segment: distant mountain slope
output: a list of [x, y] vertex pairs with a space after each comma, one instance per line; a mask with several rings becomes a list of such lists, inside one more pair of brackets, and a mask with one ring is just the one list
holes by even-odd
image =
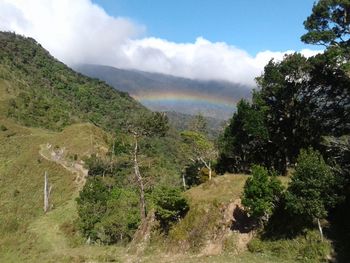
[[235, 108], [235, 103], [241, 98], [249, 98], [250, 94], [251, 88], [237, 84], [221, 81], [208, 81], [194, 80], [156, 73], [152, 73], [134, 70], [119, 69], [107, 66], [97, 65], [88, 65], [78, 65], [74, 66], [75, 70], [85, 75], [103, 80], [117, 89], [127, 92], [147, 107], [153, 110], [162, 111], [173, 111], [188, 114], [196, 114], [200, 112], [206, 116], [223, 119], [230, 118]]
[[24, 37], [11, 33], [0, 32], [0, 87], [1, 107], [6, 116], [14, 119], [18, 122], [27, 126], [43, 127], [54, 130], [60, 130], [70, 124], [83, 121], [89, 121], [108, 130], [114, 130], [122, 125], [126, 120], [130, 120], [134, 115], [148, 110], [124, 92], [117, 91], [103, 82], [86, 77], [74, 71], [54, 58], [33, 39]]
[[[165, 112], [169, 119], [170, 124], [179, 131], [187, 130], [190, 129], [190, 125], [192, 120], [194, 116], [186, 114], [170, 111], [172, 112]], [[205, 117], [205, 119], [207, 123], [207, 132], [209, 137], [212, 138], [217, 138], [222, 131], [225, 124], [225, 121], [218, 119], [210, 117]]]

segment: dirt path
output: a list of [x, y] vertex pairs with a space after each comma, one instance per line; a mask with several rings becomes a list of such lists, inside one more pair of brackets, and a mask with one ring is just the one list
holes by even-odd
[[86, 181], [86, 178], [88, 174], [88, 169], [85, 169], [82, 162], [70, 161], [66, 160], [64, 157], [64, 147], [63, 149], [53, 150], [51, 145], [49, 144], [45, 144], [47, 145], [41, 145], [40, 148], [39, 154], [45, 159], [49, 161], [52, 161], [60, 165], [70, 172], [76, 175], [76, 177], [74, 181], [78, 187], [78, 190], [81, 190], [84, 185]]

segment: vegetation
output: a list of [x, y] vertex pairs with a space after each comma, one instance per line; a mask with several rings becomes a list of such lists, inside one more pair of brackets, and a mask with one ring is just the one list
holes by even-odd
[[337, 188], [340, 187], [331, 169], [324, 161], [319, 152], [309, 149], [308, 151], [302, 150], [297, 162], [298, 164], [295, 171], [292, 176], [292, 179], [286, 194], [286, 209], [290, 211], [293, 214], [303, 218], [305, 224], [314, 220], [317, 219], [319, 224], [321, 235], [322, 231], [319, 220], [327, 217], [327, 211], [328, 211], [335, 206], [339, 198]]
[[152, 194], [153, 196], [153, 200], [155, 208], [155, 214], [156, 218], [160, 223], [163, 230], [168, 231], [171, 225], [175, 223], [185, 216], [189, 208], [186, 199], [182, 196], [181, 192], [178, 188], [163, 186], [155, 189]]
[[0, 78], [11, 85], [6, 91], [11, 97], [8, 101], [8, 116], [27, 126], [42, 127], [55, 130], [60, 130], [67, 125], [81, 121], [89, 121], [108, 130], [120, 129], [131, 117], [146, 111], [144, 107], [135, 101], [126, 93], [117, 91], [98, 80], [92, 80], [70, 69], [62, 63], [56, 60], [34, 40], [10, 33], [0, 32], [0, 43], [1, 47], [0, 54]]
[[274, 210], [279, 204], [282, 194], [282, 189], [281, 182], [277, 180], [274, 174], [270, 175], [266, 168], [259, 166], [254, 166], [252, 170], [252, 177], [248, 178], [244, 187], [243, 197], [242, 200], [242, 204], [247, 208], [249, 213], [254, 217], [262, 221], [267, 221], [274, 211]]
[[[252, 101], [240, 100], [237, 109], [219, 140], [218, 165], [216, 143], [208, 138], [205, 119], [199, 115], [180, 134], [170, 127], [165, 114], [150, 112], [124, 93], [116, 91], [101, 81], [92, 80], [74, 72], [53, 58], [33, 40], [10, 33], [0, 33], [0, 210], [0, 262], [32, 262], [137, 261], [142, 254], [147, 262], [167, 262], [166, 253], [182, 253], [174, 259], [183, 262], [207, 261], [238, 262], [318, 262], [330, 259], [348, 261], [350, 228], [348, 207], [350, 202], [349, 135], [350, 130], [349, 99], [350, 78], [348, 14], [350, 3], [344, 0], [320, 0], [315, 4], [312, 14], [304, 23], [308, 32], [301, 38], [306, 42], [327, 45], [323, 54], [307, 59], [298, 53], [286, 56], [281, 62], [271, 60], [257, 81], [259, 89], [253, 92]], [[50, 212], [43, 213], [43, 177], [46, 172], [53, 187]], [[229, 171], [251, 173], [216, 176], [215, 169], [221, 172]], [[136, 234], [143, 235], [139, 245], [131, 242]], [[131, 244], [137, 250], [134, 254], [122, 246]], [[264, 223], [256, 230], [256, 220]], [[158, 223], [162, 231], [154, 231]], [[184, 193], [181, 189], [181, 178], [184, 183]], [[216, 254], [220, 254], [210, 258], [202, 256]]]
[[100, 242], [106, 244], [116, 243], [117, 242], [130, 241], [140, 222], [139, 203], [137, 192], [132, 189], [128, 189], [112, 186], [105, 181], [100, 177], [90, 177], [86, 183], [77, 200], [78, 204], [79, 226], [80, 229], [86, 238], [92, 242]]
[[[301, 37], [304, 42], [325, 45], [326, 51], [313, 57], [306, 58], [297, 53], [285, 56], [284, 60], [277, 62], [272, 60], [265, 66], [264, 73], [256, 79], [259, 89], [254, 91], [251, 102], [242, 100], [238, 103], [236, 112], [219, 140], [219, 148], [218, 171], [223, 172], [227, 171], [252, 173], [252, 178], [247, 180], [242, 202], [251, 214], [259, 218], [266, 218], [265, 225], [252, 247], [262, 246], [264, 250], [276, 250], [268, 245], [279, 246], [285, 237], [294, 238], [300, 233], [311, 233], [317, 221], [322, 246], [316, 246], [314, 251], [309, 251], [311, 259], [306, 257], [302, 260], [323, 261], [331, 252], [323, 235], [323, 228], [327, 219], [337, 224], [332, 214], [337, 215], [337, 209], [343, 209], [349, 198], [349, 167], [343, 161], [349, 148], [346, 139], [350, 132], [350, 117], [349, 113], [350, 97], [349, 27], [348, 14], [350, 10], [350, 1], [334, 0], [320, 0], [314, 6], [312, 13], [304, 23], [307, 33]], [[269, 180], [268, 171], [275, 171], [283, 175], [292, 174], [290, 183], [285, 192], [281, 194], [281, 189]], [[348, 247], [344, 244], [338, 247], [339, 257], [344, 260], [341, 254]], [[281, 223], [282, 219], [289, 221], [287, 225]], [[266, 168], [256, 168], [256, 163]], [[344, 229], [350, 229], [343, 222]]]

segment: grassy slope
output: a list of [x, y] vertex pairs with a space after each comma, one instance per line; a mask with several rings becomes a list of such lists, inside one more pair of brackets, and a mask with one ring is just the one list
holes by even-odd
[[[0, 132], [0, 208], [1, 212], [0, 217], [0, 262], [50, 262], [70, 262], [75, 259], [103, 257], [108, 255], [110, 248], [100, 249], [93, 249], [81, 247], [74, 249], [71, 241], [59, 227], [64, 223], [71, 223], [76, 217], [75, 198], [78, 192], [78, 186], [74, 182], [76, 175], [69, 171], [59, 164], [42, 158], [39, 153], [40, 145], [48, 143], [61, 147], [66, 147], [67, 155], [76, 154], [83, 156], [91, 150], [91, 137], [94, 138], [93, 148], [95, 152], [106, 146], [103, 131], [89, 124], [80, 124], [71, 126], [59, 133], [35, 128], [27, 128], [16, 124], [0, 115], [0, 124], [8, 129]], [[48, 171], [49, 179], [53, 186], [52, 196], [53, 210], [45, 215], [42, 208], [43, 204], [43, 173]]]

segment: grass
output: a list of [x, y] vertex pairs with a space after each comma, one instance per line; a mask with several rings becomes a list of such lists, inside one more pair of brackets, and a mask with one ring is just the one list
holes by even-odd
[[[39, 153], [40, 146], [47, 143], [66, 148], [67, 156], [74, 153], [83, 156], [93, 150], [107, 149], [106, 136], [101, 130], [89, 124], [80, 124], [71, 126], [60, 133], [56, 133], [41, 129], [28, 128], [18, 125], [0, 115], [0, 124], [7, 128], [0, 130], [0, 262], [58, 262], [71, 262], [72, 258], [94, 258], [109, 254], [110, 248], [87, 248], [83, 246], [72, 251], [71, 242], [63, 233], [60, 226], [66, 222], [71, 222], [76, 218], [75, 198], [78, 192], [78, 188], [74, 181], [76, 176], [59, 164], [42, 158]], [[52, 197], [53, 210], [46, 214], [43, 213], [43, 183], [45, 170], [48, 172], [49, 180], [53, 186]], [[91, 149], [91, 137], [94, 145]], [[85, 251], [91, 251], [91, 256]]]

